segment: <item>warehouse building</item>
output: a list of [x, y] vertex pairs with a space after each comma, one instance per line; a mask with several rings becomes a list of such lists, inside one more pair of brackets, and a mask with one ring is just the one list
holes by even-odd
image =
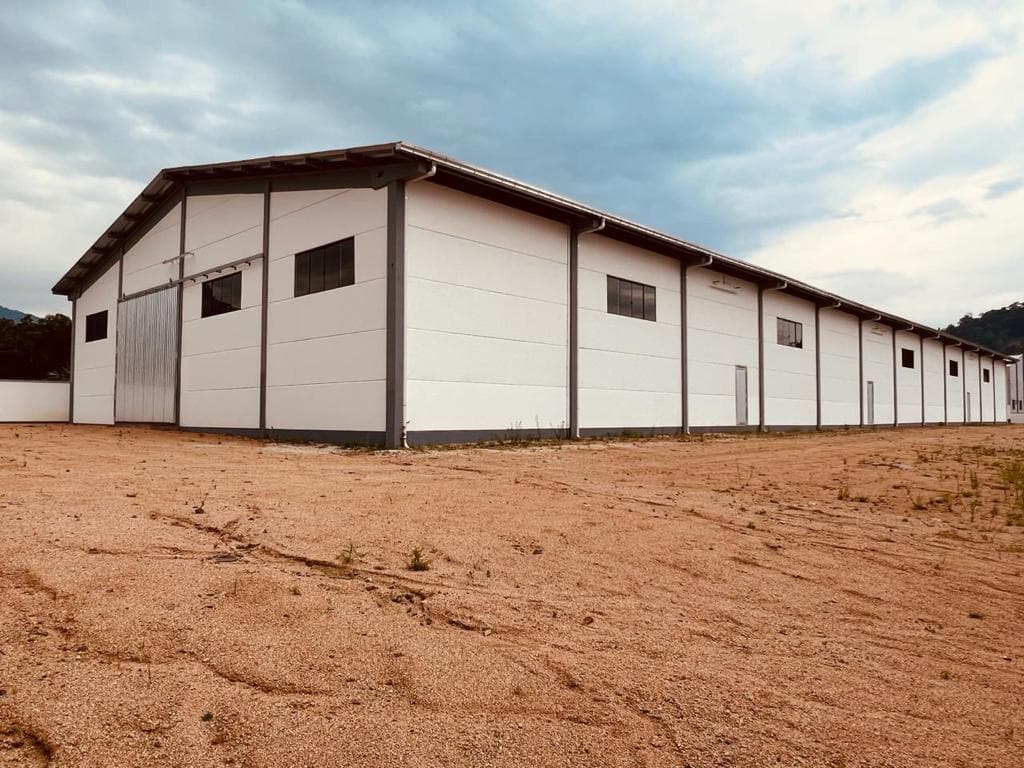
[[169, 169], [161, 171], [53, 288], [73, 301], [74, 335], [70, 419], [77, 423], [160, 423], [198, 430], [390, 446], [521, 436], [565, 436], [1006, 422], [1007, 356], [986, 348], [459, 161], [405, 143]]

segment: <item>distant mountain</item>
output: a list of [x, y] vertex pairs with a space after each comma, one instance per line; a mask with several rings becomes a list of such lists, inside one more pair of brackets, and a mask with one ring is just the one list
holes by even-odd
[[1004, 353], [1017, 354], [1024, 353], [1024, 302], [1016, 302], [1006, 307], [989, 310], [977, 316], [970, 314], [964, 316], [956, 324], [948, 326], [945, 331]]
[[17, 321], [21, 319], [26, 313], [11, 309], [0, 305], [0, 319], [5, 319]]

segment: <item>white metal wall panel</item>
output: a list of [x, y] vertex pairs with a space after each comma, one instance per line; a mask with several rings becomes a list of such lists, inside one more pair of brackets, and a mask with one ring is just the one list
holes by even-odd
[[995, 397], [995, 418], [997, 423], [1005, 423], [1008, 419], [1008, 400], [1006, 396], [1008, 385], [1008, 379], [1007, 377], [1008, 367], [1004, 361], [995, 361], [994, 365]]
[[[83, 293], [76, 302], [74, 372], [74, 422], [79, 423], [113, 424], [114, 419], [114, 391], [117, 312], [118, 265], [114, 264], [89, 287]], [[103, 310], [107, 310], [107, 338], [85, 343], [86, 316]]]
[[[867, 382], [874, 381], [874, 425], [893, 425], [893, 374], [892, 329], [879, 323], [865, 322], [863, 326], [863, 345], [864, 363], [863, 368], [864, 390], [867, 394]], [[865, 424], [867, 422], [868, 405], [865, 399]]]
[[[275, 429], [383, 431], [385, 424], [385, 394], [387, 190], [330, 189], [271, 193], [267, 376], [267, 427]], [[294, 297], [294, 254], [354, 235], [355, 284], [305, 296]]]
[[65, 381], [44, 381], [0, 380], [0, 422], [68, 422], [69, 400], [69, 383]]
[[[900, 424], [921, 424], [921, 390], [922, 360], [920, 336], [904, 331], [896, 331], [896, 348], [895, 367], [897, 378], [898, 404], [898, 419]], [[914, 359], [912, 368], [904, 368], [902, 364], [902, 352], [905, 348], [912, 351]]]
[[[680, 265], [676, 259], [636, 248], [596, 234], [581, 236], [579, 242], [578, 314], [579, 330], [579, 421], [581, 428], [649, 428], [680, 427], [682, 423], [681, 382]], [[656, 322], [608, 313], [606, 280], [609, 275], [653, 286], [656, 290]]]
[[964, 379], [967, 394], [966, 399], [969, 404], [967, 423], [977, 423], [981, 421], [981, 409], [979, 403], [980, 385], [979, 358], [976, 352], [966, 352], [964, 368], [966, 375]]
[[[963, 384], [965, 374], [961, 348], [957, 346], [946, 345], [945, 381], [947, 397], [948, 423], [954, 424], [963, 422], [965, 417], [964, 409]], [[957, 361], [959, 368], [957, 377], [949, 374], [949, 361]]]
[[567, 425], [568, 335], [568, 230], [565, 226], [504, 206], [429, 183], [408, 186], [406, 217], [406, 426], [408, 430], [504, 430], [516, 428], [564, 429]]
[[747, 422], [756, 426], [759, 422], [757, 323], [757, 286], [705, 268], [691, 268], [687, 278], [688, 328], [687, 347], [688, 360], [689, 422], [691, 427], [736, 425], [736, 366], [747, 367]]
[[[259, 410], [262, 279], [262, 260], [256, 257], [250, 264], [211, 274], [207, 280], [240, 271], [242, 284], [241, 309], [205, 318], [201, 316], [202, 282], [187, 282], [183, 288], [181, 390], [180, 420], [184, 427], [259, 428]], [[264, 194], [249, 194], [189, 196], [186, 206], [186, 242], [185, 275], [192, 275], [261, 254]]]
[[[815, 322], [815, 308], [813, 303], [776, 291], [767, 291], [763, 298], [764, 321], [765, 407], [765, 422], [767, 426], [778, 425], [815, 425], [817, 417]], [[777, 322], [779, 317], [802, 324], [802, 349], [778, 345]]]
[[123, 291], [126, 295], [165, 284], [178, 277], [178, 261], [174, 258], [180, 255], [181, 203], [172, 207], [137, 243], [124, 253]]
[[859, 364], [858, 319], [854, 316], [835, 309], [823, 309], [820, 313], [822, 423], [827, 426], [852, 426], [860, 424], [859, 380], [860, 370]]
[[173, 423], [175, 419], [175, 400], [177, 353], [178, 292], [175, 287], [143, 295], [120, 303], [117, 315], [117, 358], [116, 421], [127, 422]]
[[946, 374], [943, 356], [943, 344], [937, 339], [925, 339], [923, 343], [923, 350], [922, 373], [924, 377], [925, 393], [925, 422], [932, 424], [945, 422], [947, 417], [945, 412], [943, 390]]

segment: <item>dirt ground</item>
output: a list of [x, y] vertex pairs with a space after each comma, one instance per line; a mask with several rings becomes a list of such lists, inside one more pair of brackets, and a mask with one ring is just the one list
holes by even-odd
[[[1024, 757], [1024, 522], [999, 468], [1024, 456], [1024, 427], [992, 427], [624, 441], [381, 453], [134, 428], [0, 425], [0, 765], [72, 766], [1022, 766]], [[428, 570], [410, 570], [413, 548], [420, 548]]]

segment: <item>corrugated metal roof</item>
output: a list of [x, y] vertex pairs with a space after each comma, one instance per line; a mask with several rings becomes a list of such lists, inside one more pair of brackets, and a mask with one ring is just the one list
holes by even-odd
[[785, 286], [784, 291], [827, 305], [839, 303], [842, 309], [864, 319], [873, 319], [890, 326], [1004, 359], [1013, 359], [1003, 353], [815, 287], [807, 283], [718, 252], [581, 203], [549, 191], [412, 144], [397, 142], [303, 154], [274, 156], [222, 163], [164, 168], [53, 287], [54, 293], [70, 296], [95, 267], [110, 258], [159, 206], [171, 199], [188, 182], [273, 177], [351, 169], [372, 169], [397, 160], [419, 161], [437, 168], [433, 181], [458, 188], [567, 223], [605, 222], [601, 234], [678, 257], [711, 258], [715, 269], [762, 285]]

